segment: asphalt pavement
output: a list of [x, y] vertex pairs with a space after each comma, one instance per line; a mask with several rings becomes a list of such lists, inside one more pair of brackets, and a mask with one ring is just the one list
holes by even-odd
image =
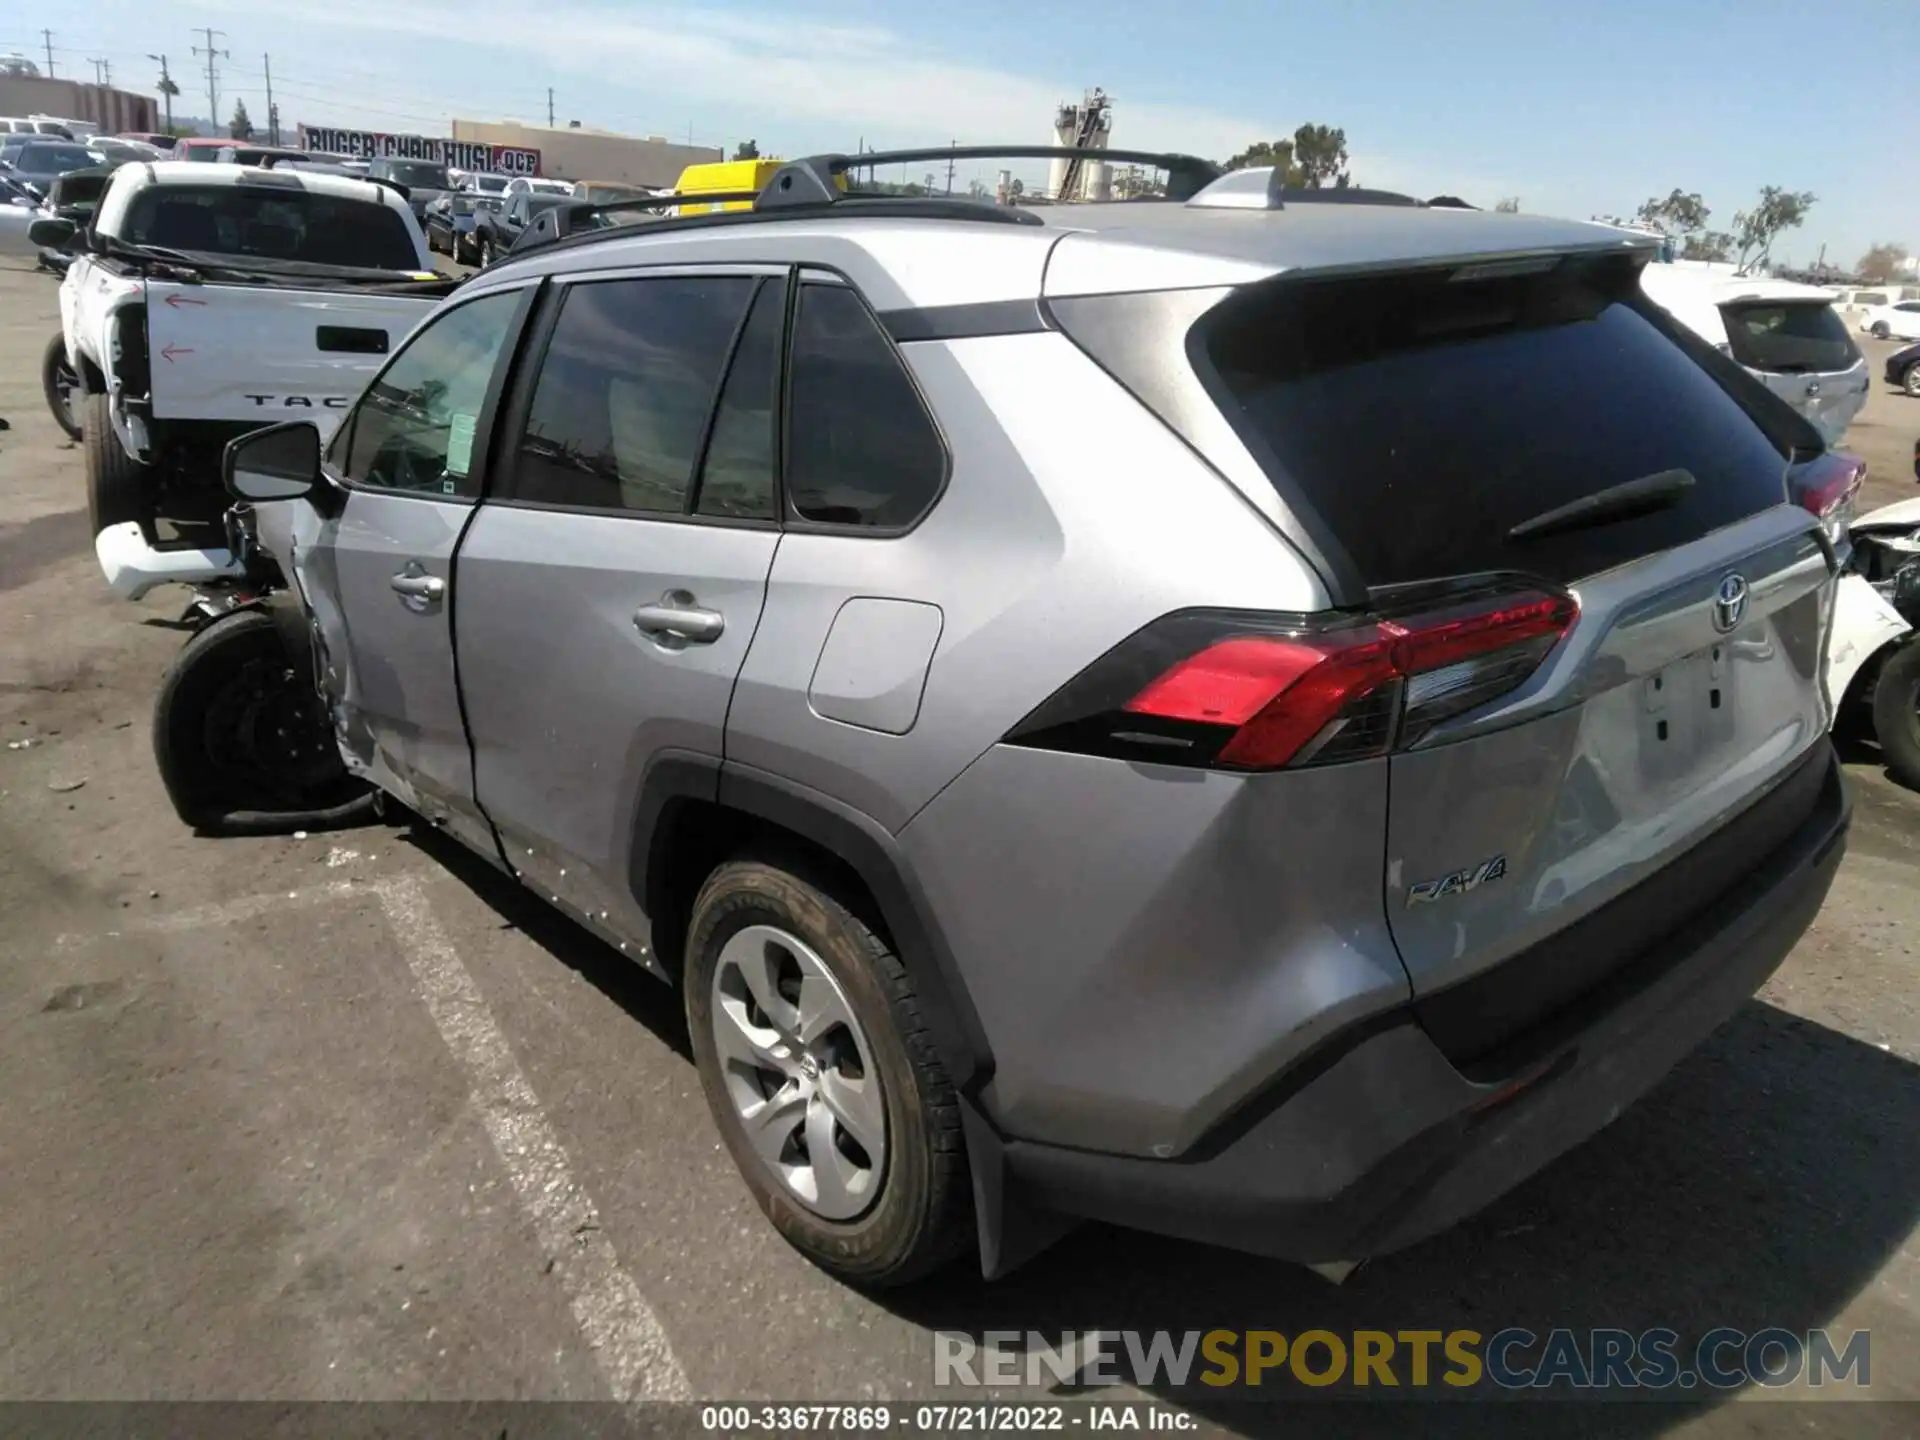
[[[1754, 1387], [1668, 1405], [1613, 1403], [1508, 1415], [1509, 1407], [1318, 1405], [1310, 1417], [1242, 1389], [1165, 1388], [1156, 1398], [1228, 1431], [1365, 1433], [1900, 1434], [1920, 1432], [1920, 1033], [1913, 924], [1920, 920], [1920, 798], [1892, 784], [1860, 741], [1846, 749], [1857, 807], [1852, 846], [1824, 913], [1774, 981], [1653, 1094], [1596, 1138], [1465, 1225], [1333, 1285], [1301, 1269], [1101, 1227], [1079, 1229], [1012, 1277], [989, 1286], [961, 1267], [879, 1300], [834, 1283], [786, 1249], [751, 1204], [714, 1131], [690, 1061], [677, 997], [560, 917], [436, 837], [384, 826], [300, 838], [196, 839], [177, 823], [155, 777], [147, 736], [153, 693], [178, 646], [179, 591], [124, 605], [107, 594], [89, 550], [80, 455], [45, 414], [36, 364], [56, 316], [52, 278], [0, 259], [0, 580], [0, 1223], [0, 1400], [908, 1400], [936, 1396], [934, 1331], [1475, 1329], [1870, 1329], [1873, 1397]], [[1877, 390], [1857, 433], [1879, 499], [1907, 495], [1920, 402], [1886, 393]]]

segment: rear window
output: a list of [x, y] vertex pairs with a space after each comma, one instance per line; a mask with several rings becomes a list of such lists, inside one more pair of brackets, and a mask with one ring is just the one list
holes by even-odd
[[224, 185], [199, 188], [163, 186], [143, 190], [132, 202], [121, 233], [128, 241], [189, 252], [245, 256], [332, 266], [417, 271], [420, 263], [409, 230], [397, 211], [381, 204], [289, 188], [264, 189]]
[[1827, 373], [1845, 371], [1861, 359], [1845, 325], [1826, 302], [1740, 302], [1720, 306], [1733, 359], [1752, 369], [1774, 373]]
[[[1444, 274], [1262, 285], [1225, 304], [1189, 341], [1211, 365], [1216, 399], [1289, 497], [1305, 501], [1370, 588], [1496, 570], [1521, 570], [1564, 582], [1673, 547], [1784, 500], [1785, 455], [1761, 422], [1793, 418], [1759, 384], [1642, 303], [1630, 268], [1564, 264], [1556, 273], [1457, 284]], [[1514, 541], [1509, 529], [1584, 496], [1677, 467], [1691, 472], [1697, 482], [1677, 505], [1609, 523]]]
[[78, 145], [35, 143], [20, 148], [14, 157], [15, 166], [22, 172], [36, 174], [57, 174], [72, 170], [93, 167], [101, 163], [86, 148]]

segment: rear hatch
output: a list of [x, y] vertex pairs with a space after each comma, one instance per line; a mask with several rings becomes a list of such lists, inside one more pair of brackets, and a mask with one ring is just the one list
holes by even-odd
[[1829, 301], [1822, 299], [1737, 298], [1719, 303], [1731, 357], [1811, 422], [1827, 445], [1837, 445], [1866, 401], [1870, 385], [1869, 366]]
[[[1389, 802], [1381, 879], [1388, 922], [1430, 1033], [1461, 1064], [1486, 1054], [1568, 1004], [1713, 902], [1810, 816], [1825, 778], [1821, 657], [1833, 586], [1814, 517], [1787, 502], [1788, 456], [1811, 437], [1743, 371], [1642, 296], [1632, 258], [1535, 258], [1409, 273], [1275, 279], [1238, 289], [1186, 333], [1186, 354], [1214, 402], [1320, 549], [1347, 627], [1315, 616], [1229, 681], [1253, 688], [1220, 759], [1302, 765], [1388, 755]], [[1240, 652], [1215, 647], [1215, 673], [1240, 664]], [[1127, 708], [1152, 711], [1162, 702], [1150, 691]]]

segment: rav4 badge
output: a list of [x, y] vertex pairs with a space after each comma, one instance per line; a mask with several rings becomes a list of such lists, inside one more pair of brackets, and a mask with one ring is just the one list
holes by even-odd
[[1407, 906], [1427, 903], [1468, 893], [1481, 885], [1504, 877], [1508, 868], [1505, 855], [1497, 855], [1479, 864], [1456, 871], [1444, 876], [1415, 884], [1408, 890]]

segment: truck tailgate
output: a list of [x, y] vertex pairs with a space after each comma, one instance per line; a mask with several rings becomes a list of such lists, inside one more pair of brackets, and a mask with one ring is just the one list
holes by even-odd
[[374, 372], [438, 302], [436, 297], [230, 285], [149, 281], [146, 310], [152, 373], [152, 412], [157, 419], [272, 422], [309, 418], [328, 436]]

